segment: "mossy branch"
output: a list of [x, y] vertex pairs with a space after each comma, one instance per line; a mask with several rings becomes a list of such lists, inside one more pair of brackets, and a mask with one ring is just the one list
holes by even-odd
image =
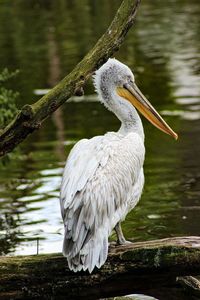
[[[93, 273], [83, 272], [73, 273], [68, 268], [66, 259], [60, 254], [52, 254], [29, 256], [5, 257], [0, 257], [0, 299], [79, 299], [96, 299], [124, 293], [145, 293], [157, 297], [162, 288], [168, 289], [170, 295], [170, 288], [174, 288], [177, 284], [176, 280], [177, 276], [196, 275], [200, 272], [200, 237], [177, 237], [145, 242], [136, 243], [126, 246], [111, 247], [109, 253], [108, 258], [104, 266], [100, 269], [95, 269]], [[172, 299], [171, 297], [167, 298], [165, 293], [165, 298], [159, 295], [159, 299]]]
[[75, 94], [80, 95], [83, 87], [85, 83], [94, 71], [102, 65], [113, 53], [119, 49], [128, 31], [134, 22], [136, 13], [140, 0], [124, 0], [117, 12], [110, 26], [98, 41], [94, 47], [83, 59], [80, 63], [76, 65], [72, 72], [68, 75], [47, 94], [35, 103], [31, 105], [24, 106], [14, 119], [5, 129], [0, 132], [0, 157], [11, 151], [31, 133], [40, 127], [42, 122], [49, 116], [70, 97]]

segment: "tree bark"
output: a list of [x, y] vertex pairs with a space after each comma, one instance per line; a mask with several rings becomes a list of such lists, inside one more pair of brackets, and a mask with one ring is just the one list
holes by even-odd
[[195, 278], [191, 276], [186, 276], [184, 277], [178, 277], [177, 280], [186, 292], [189, 295], [195, 297], [199, 297], [196, 299], [200, 299], [200, 283], [199, 279]]
[[[176, 280], [177, 276], [196, 275], [200, 273], [200, 237], [177, 237], [145, 242], [140, 242], [125, 246], [110, 247], [108, 258], [104, 266], [100, 269], [95, 269], [93, 273], [83, 272], [73, 273], [68, 268], [66, 260], [61, 254], [52, 254], [29, 256], [7, 257], [0, 257], [0, 281], [1, 285], [0, 292], [0, 299], [86, 299], [96, 299], [109, 296], [126, 294], [131, 293], [145, 293], [154, 296], [159, 296], [159, 300], [170, 299], [174, 298], [166, 298], [166, 290], [170, 291], [178, 288]], [[164, 290], [164, 294], [160, 293]]]
[[117, 12], [111, 24], [107, 30], [97, 42], [93, 49], [86, 55], [80, 63], [76, 66], [72, 72], [68, 75], [47, 94], [35, 103], [31, 105], [25, 105], [15, 118], [5, 129], [0, 132], [0, 157], [11, 151], [31, 133], [40, 127], [42, 122], [67, 100], [74, 94], [79, 95], [83, 94], [83, 87], [85, 83], [94, 71], [102, 65], [113, 53], [119, 49], [128, 31], [134, 22], [136, 13], [140, 0], [124, 0]]

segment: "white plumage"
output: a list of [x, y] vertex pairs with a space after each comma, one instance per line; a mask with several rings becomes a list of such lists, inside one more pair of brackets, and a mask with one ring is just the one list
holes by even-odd
[[124, 219], [129, 211], [137, 204], [141, 195], [144, 182], [143, 165], [145, 152], [143, 127], [140, 118], [132, 104], [126, 97], [122, 97], [117, 90], [118, 87], [124, 88], [124, 84], [134, 84], [134, 76], [129, 68], [115, 59], [109, 59], [96, 73], [94, 79], [96, 90], [100, 97], [100, 101], [109, 109], [113, 111], [122, 122], [121, 129], [117, 132], [109, 132], [102, 136], [97, 136], [90, 139], [84, 139], [78, 142], [71, 151], [67, 160], [62, 179], [60, 201], [65, 230], [63, 248], [63, 253], [67, 258], [69, 268], [74, 271], [87, 270], [91, 273], [95, 266], [99, 268], [105, 263], [108, 253], [108, 237], [115, 226], [118, 237], [118, 241], [122, 243], [126, 242], [122, 234], [120, 226], [120, 221]]

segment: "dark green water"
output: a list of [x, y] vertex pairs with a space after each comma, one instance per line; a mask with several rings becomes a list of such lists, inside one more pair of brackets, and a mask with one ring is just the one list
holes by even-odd
[[[200, 231], [199, 219], [200, 215], [200, 68], [200, 5], [199, 0], [186, 1], [182, 0], [165, 1], [157, 0], [151, 1], [143, 0], [136, 22], [120, 50], [115, 56], [133, 69], [138, 84], [141, 89], [179, 136], [177, 143], [143, 119], [146, 136], [145, 187], [142, 198], [137, 207], [128, 216], [123, 226], [126, 237], [138, 241], [180, 235], [199, 235]], [[58, 197], [63, 165], [71, 148], [80, 138], [103, 134], [108, 131], [117, 130], [120, 124], [114, 116], [98, 103], [91, 82], [86, 85], [84, 98], [66, 104], [44, 123], [41, 129], [32, 135], [19, 147], [20, 157], [14, 159], [0, 170], [0, 254], [36, 254], [36, 239], [39, 238], [39, 249], [40, 253], [61, 251], [63, 227], [60, 214]], [[75, 65], [93, 45], [106, 28], [119, 5], [120, 1], [63, 0], [49, 1], [30, 0], [4, 1], [0, 0], [0, 68], [19, 69], [20, 75], [12, 84], [13, 89], [20, 91], [21, 95], [18, 101], [18, 108], [27, 102], [31, 103], [38, 99], [41, 89], [49, 89], [72, 69]]]

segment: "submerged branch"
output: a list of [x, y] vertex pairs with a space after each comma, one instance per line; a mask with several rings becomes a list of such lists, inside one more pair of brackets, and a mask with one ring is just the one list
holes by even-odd
[[[52, 254], [29, 256], [7, 257], [0, 257], [0, 280], [1, 284], [0, 293], [0, 299], [79, 299], [96, 299], [124, 293], [146, 293], [156, 297], [162, 289], [176, 288], [177, 284], [176, 280], [177, 276], [195, 275], [200, 273], [200, 237], [177, 237], [145, 242], [136, 243], [126, 246], [111, 247], [106, 263], [100, 270], [95, 269], [93, 273], [83, 272], [74, 273], [68, 270], [66, 259], [60, 254]], [[172, 298], [163, 298], [159, 296], [159, 300]]]
[[140, 0], [124, 0], [117, 12], [111, 24], [107, 30], [97, 42], [93, 49], [86, 55], [80, 63], [76, 66], [72, 72], [68, 75], [47, 94], [35, 103], [31, 105], [25, 105], [15, 118], [5, 129], [0, 132], [0, 157], [11, 151], [31, 133], [40, 127], [42, 122], [49, 116], [68, 99], [73, 95], [79, 95], [82, 93], [82, 89], [85, 83], [94, 71], [102, 65], [113, 53], [119, 49], [128, 31], [134, 22], [136, 13]]

